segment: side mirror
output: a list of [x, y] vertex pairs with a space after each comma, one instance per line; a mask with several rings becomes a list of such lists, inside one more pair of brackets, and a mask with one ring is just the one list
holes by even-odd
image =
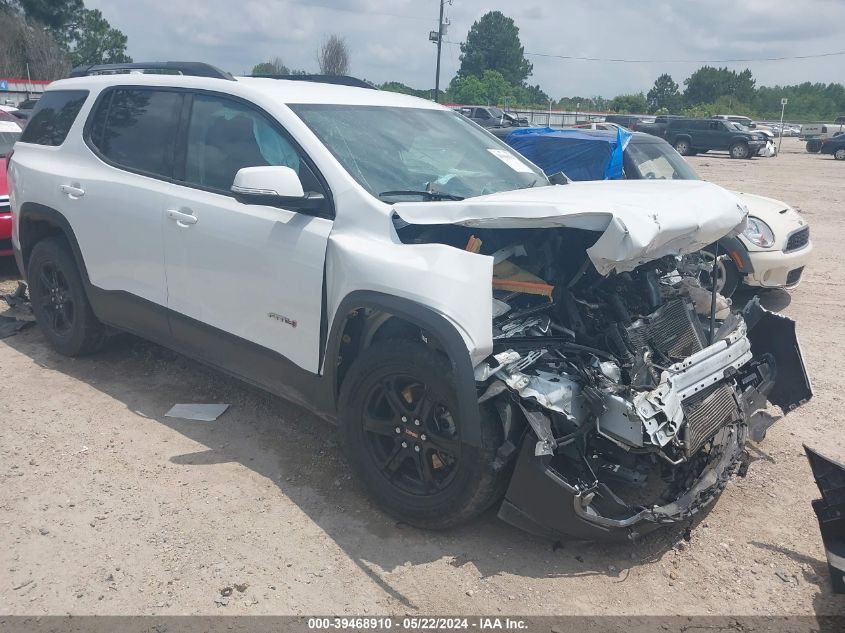
[[325, 198], [322, 194], [313, 192], [304, 192], [299, 176], [292, 168], [283, 166], [244, 167], [237, 172], [231, 190], [237, 200], [241, 203], [272, 206], [302, 212], [314, 215], [325, 208]]

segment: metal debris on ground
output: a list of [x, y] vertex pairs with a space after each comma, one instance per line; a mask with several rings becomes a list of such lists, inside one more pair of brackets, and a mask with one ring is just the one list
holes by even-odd
[[6, 338], [14, 335], [33, 324], [35, 320], [27, 294], [27, 289], [26, 284], [22, 282], [18, 282], [18, 286], [13, 293], [0, 296], [7, 304], [9, 308], [0, 313], [0, 339]]
[[165, 415], [165, 417], [178, 418], [197, 421], [214, 421], [229, 408], [230, 404], [175, 404]]

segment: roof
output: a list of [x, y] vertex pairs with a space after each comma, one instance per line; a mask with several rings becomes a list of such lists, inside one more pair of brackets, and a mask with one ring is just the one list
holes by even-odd
[[[635, 144], [646, 143], [667, 143], [663, 138], [650, 134], [642, 132], [631, 132], [631, 137], [630, 142]], [[616, 131], [605, 130], [577, 129], [580, 133], [598, 138], [615, 139], [617, 135]]]
[[260, 95], [273, 98], [282, 103], [365, 105], [436, 109], [445, 109], [440, 105], [427, 100], [398, 93], [340, 85], [305, 81], [297, 81], [259, 77], [236, 77], [234, 81], [224, 79], [181, 75], [132, 73], [128, 74], [94, 75], [60, 80], [52, 83], [47, 90], [70, 89], [100, 90], [111, 85], [124, 85], [179, 87], [218, 91], [224, 93], [248, 98]]

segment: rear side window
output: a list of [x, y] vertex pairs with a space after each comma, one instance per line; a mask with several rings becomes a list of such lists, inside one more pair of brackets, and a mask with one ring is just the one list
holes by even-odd
[[46, 92], [37, 102], [30, 119], [20, 140], [21, 142], [52, 146], [58, 146], [63, 143], [89, 93], [82, 90], [56, 90]]
[[173, 153], [183, 96], [178, 92], [150, 89], [119, 88], [109, 91], [100, 101], [91, 117], [90, 126], [90, 141], [105, 159], [120, 167], [156, 176], [171, 177], [173, 165]]

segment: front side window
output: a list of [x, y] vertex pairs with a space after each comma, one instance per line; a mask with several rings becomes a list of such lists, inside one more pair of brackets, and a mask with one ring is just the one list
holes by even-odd
[[90, 141], [104, 158], [120, 167], [157, 176], [170, 177], [172, 173], [173, 153], [183, 96], [180, 92], [151, 89], [120, 88], [109, 91], [99, 103], [90, 121]]
[[320, 186], [292, 143], [277, 130], [262, 113], [240, 102], [213, 95], [198, 94], [194, 96], [188, 132], [184, 181], [201, 187], [228, 192], [238, 171], [245, 167], [268, 166], [287, 166], [298, 172], [305, 191], [320, 191]]
[[355, 180], [374, 196], [390, 201], [395, 201], [396, 195], [382, 195], [387, 192], [406, 191], [422, 192], [417, 198], [430, 199], [424, 192], [434, 192], [462, 198], [549, 184], [546, 176], [506, 145], [452, 111], [439, 109], [315, 104], [290, 104], [291, 108], [308, 126]]
[[662, 142], [652, 143], [630, 142], [625, 150], [627, 163], [633, 166], [636, 171], [635, 177], [642, 179], [673, 180], [698, 180], [699, 177], [689, 164], [670, 146]]
[[85, 90], [55, 90], [44, 93], [37, 102], [29, 121], [21, 138], [21, 142], [52, 146], [58, 146], [63, 143], [89, 93]]

